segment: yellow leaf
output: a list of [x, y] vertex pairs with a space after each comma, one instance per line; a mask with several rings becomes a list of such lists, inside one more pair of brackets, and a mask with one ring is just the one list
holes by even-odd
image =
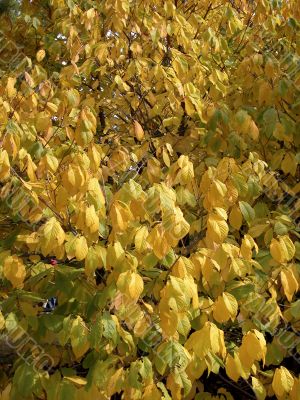
[[117, 232], [122, 232], [127, 229], [129, 222], [134, 219], [133, 214], [132, 214], [130, 209], [127, 204], [124, 203], [119, 201], [115, 201], [111, 207], [110, 214], [110, 216], [114, 230]]
[[165, 237], [165, 231], [162, 226], [162, 224], [157, 224], [152, 230], [149, 235], [147, 239], [147, 241], [153, 250], [154, 254], [160, 259], [164, 258], [164, 257], [169, 251], [171, 246], [168, 242]]
[[75, 239], [75, 256], [77, 261], [80, 261], [84, 259], [87, 255], [88, 251], [88, 247], [87, 242], [85, 237], [81, 236], [81, 237]]
[[86, 379], [79, 376], [67, 376], [64, 378], [72, 382], [73, 383], [77, 384], [75, 385], [83, 386], [87, 384], [87, 380]]
[[94, 246], [96, 247], [90, 247], [88, 251], [88, 253], [85, 259], [85, 274], [90, 277], [94, 276], [95, 269], [104, 267], [106, 264], [106, 248], [99, 245]]
[[194, 173], [193, 164], [189, 159], [188, 156], [181, 155], [177, 161], [177, 165], [178, 165], [180, 169], [178, 170], [176, 178], [174, 184], [179, 183], [183, 185], [185, 185], [191, 183], [194, 177]]
[[290, 395], [291, 400], [300, 400], [300, 379], [294, 378], [294, 384], [291, 392]]
[[270, 248], [270, 252], [272, 256], [277, 262], [281, 263], [285, 263], [293, 258], [295, 254], [295, 247], [289, 236], [285, 235], [286, 236], [281, 236], [280, 235], [279, 240], [274, 239], [274, 237], [271, 241]]
[[77, 193], [84, 188], [85, 183], [87, 178], [87, 171], [79, 165], [74, 165], [70, 164], [68, 168], [62, 175], [62, 181], [64, 186], [68, 191], [71, 195], [73, 195]]
[[257, 252], [258, 250], [258, 248], [252, 237], [250, 235], [246, 234], [243, 239], [242, 242], [241, 249], [240, 249], [242, 257], [247, 260], [251, 260], [252, 258], [252, 249], [254, 246]]
[[246, 335], [243, 336], [242, 343], [241, 348], [240, 346], [239, 354], [242, 365], [245, 369], [250, 369], [256, 359], [257, 361], [262, 360], [264, 363], [267, 348], [266, 347], [266, 342], [264, 337], [262, 333], [254, 329], [253, 331], [249, 331]]
[[[123, 381], [124, 383], [125, 375], [124, 370], [122, 367], [118, 369], [110, 376], [107, 386], [107, 396], [108, 394], [109, 398], [112, 398], [115, 393], [119, 391], [120, 384], [122, 385]], [[89, 400], [91, 398], [90, 396]]]
[[278, 262], [284, 262], [284, 254], [281, 245], [279, 241], [273, 238], [270, 245], [270, 252], [273, 258]]
[[282, 366], [283, 367], [277, 368], [276, 368], [273, 379], [272, 383], [272, 387], [276, 396], [280, 398], [281, 397], [285, 395], [289, 394], [293, 387], [294, 382], [294, 378], [286, 368]]
[[46, 256], [51, 253], [53, 249], [63, 244], [65, 239], [65, 233], [60, 224], [55, 217], [51, 217], [39, 230], [40, 234], [40, 244], [41, 250], [43, 255]]
[[225, 292], [220, 296], [218, 297], [214, 304], [213, 309], [213, 316], [216, 321], [220, 323], [227, 322], [230, 318], [232, 321], [236, 318], [238, 308], [238, 304], [235, 298], [230, 294]]
[[226, 222], [223, 218], [216, 214], [210, 214], [208, 218], [207, 225], [207, 237], [213, 241], [217, 243], [220, 243], [224, 241], [224, 240], [227, 236], [229, 231], [228, 226]]
[[88, 187], [87, 196], [89, 200], [94, 206], [96, 211], [100, 210], [102, 208], [106, 209], [105, 208], [105, 198], [98, 181], [96, 178], [91, 178], [88, 182]]
[[214, 212], [216, 215], [224, 220], [227, 220], [227, 214], [226, 210], [220, 207], [215, 207], [214, 210]]
[[159, 317], [160, 315], [160, 326], [163, 332], [166, 336], [170, 337], [174, 336], [177, 330], [179, 319], [178, 313], [173, 311], [160, 310]]
[[140, 317], [134, 327], [134, 336], [137, 337], [142, 337], [146, 334], [148, 333], [151, 328], [151, 324], [150, 326], [149, 321], [146, 317], [146, 314], [143, 314], [142, 317]]
[[227, 189], [226, 185], [217, 179], [213, 181], [210, 188], [211, 193], [211, 200], [213, 201], [217, 199], [223, 198], [225, 197], [227, 193]]
[[57, 169], [59, 164], [58, 159], [54, 156], [50, 154], [47, 154], [45, 157], [45, 162], [49, 170], [54, 173]]
[[236, 354], [235, 352], [233, 357], [229, 354], [227, 355], [226, 360], [225, 367], [227, 376], [234, 381], [237, 382], [240, 377], [242, 376], [243, 370], [241, 363], [241, 362], [237, 353]]
[[115, 80], [116, 83], [121, 92], [126, 92], [130, 90], [130, 88], [122, 79], [119, 75], [116, 75], [114, 80]]
[[36, 54], [36, 58], [38, 62], [40, 62], [44, 59], [46, 54], [44, 49], [40, 49]]
[[142, 141], [144, 137], [144, 131], [142, 127], [139, 122], [135, 120], [134, 123], [134, 130], [135, 136], [138, 141]]
[[151, 384], [145, 387], [143, 394], [142, 400], [160, 400], [162, 399], [162, 395], [161, 393], [156, 386], [155, 383], [151, 383]]
[[134, 272], [132, 272], [130, 277], [129, 286], [129, 293], [131, 298], [133, 299], [137, 299], [140, 295], [142, 292], [144, 288], [143, 280], [141, 276], [138, 274]]
[[280, 272], [282, 287], [283, 285], [284, 292], [289, 302], [291, 302], [295, 293], [298, 291], [299, 287], [297, 280], [292, 269], [286, 269]]
[[163, 229], [165, 230], [164, 237], [170, 246], [176, 246], [179, 240], [181, 239], [189, 232], [190, 226], [184, 218], [181, 210], [178, 206], [171, 209], [167, 209], [164, 213], [163, 218]]
[[137, 232], [135, 236], [135, 241], [134, 241], [136, 249], [140, 252], [141, 252], [147, 249], [147, 243], [146, 241], [149, 234], [148, 230], [146, 226], [142, 226]]
[[171, 164], [169, 156], [167, 151], [164, 147], [163, 150], [162, 154], [163, 160], [166, 166], [169, 167], [170, 167], [170, 163]]
[[125, 252], [120, 242], [115, 242], [114, 244], [110, 244], [107, 248], [107, 260], [106, 258], [107, 264], [107, 268], [110, 269], [111, 267], [115, 267], [115, 265], [118, 265], [125, 257]]
[[77, 360], [78, 359], [80, 358], [88, 351], [89, 347], [89, 343], [88, 338], [89, 332], [87, 327], [85, 323], [81, 317], [77, 315], [77, 317], [73, 322], [71, 329], [70, 335], [71, 339], [71, 343], [72, 349]]
[[7, 151], [1, 149], [0, 152], [0, 181], [3, 181], [10, 177], [10, 166], [9, 157]]
[[132, 271], [127, 271], [120, 274], [118, 279], [117, 282], [117, 286], [119, 290], [123, 293], [127, 294], [131, 299], [136, 300], [138, 299], [142, 292], [144, 288], [143, 280], [141, 276], [138, 274]]
[[150, 183], [159, 182], [160, 180], [161, 172], [160, 161], [155, 158], [150, 158], [147, 163], [147, 173]]
[[4, 329], [5, 325], [5, 319], [1, 311], [0, 312], [0, 330]]
[[57, 104], [51, 102], [47, 102], [46, 109], [48, 111], [52, 114], [53, 114], [57, 113], [58, 109], [58, 108]]
[[193, 350], [197, 356], [201, 359], [203, 359], [211, 349], [210, 332], [210, 323], [206, 322], [203, 328], [202, 329], [192, 333], [189, 337], [185, 344], [185, 346], [187, 350]]
[[185, 346], [188, 351], [192, 349], [199, 358], [202, 359], [211, 351], [218, 354], [224, 358], [226, 355], [226, 349], [224, 341], [224, 332], [218, 329], [213, 323], [209, 322], [205, 322], [204, 327], [197, 331], [192, 333], [186, 342]]
[[10, 281], [14, 288], [22, 288], [26, 275], [26, 269], [24, 265], [22, 260], [16, 256], [13, 255], [6, 258], [4, 262], [3, 269], [3, 273], [6, 279]]
[[294, 176], [295, 176], [297, 169], [298, 163], [296, 159], [295, 154], [291, 153], [292, 152], [287, 152], [281, 164], [281, 168], [285, 174], [291, 173], [290, 174]]
[[85, 107], [81, 112], [80, 114], [80, 118], [78, 119], [74, 137], [76, 141], [79, 146], [85, 147], [91, 142], [96, 131], [97, 123], [96, 117], [89, 107]]
[[7, 81], [6, 92], [7, 90], [7, 96], [10, 98], [16, 97], [15, 96], [17, 92], [14, 86], [17, 80], [15, 77], [9, 77]]
[[[20, 141], [18, 137], [15, 137], [11, 134], [7, 134], [3, 137], [2, 148], [4, 150], [6, 150], [9, 156], [12, 157], [13, 161], [17, 157], [18, 151], [20, 148]], [[27, 157], [30, 157], [28, 153]]]
[[92, 206], [86, 208], [85, 218], [86, 222], [86, 227], [88, 227], [90, 232], [93, 233], [98, 231], [99, 229], [99, 219], [96, 213], [94, 205], [90, 205]]
[[91, 169], [94, 171], [92, 172], [96, 172], [99, 170], [101, 159], [101, 155], [96, 146], [94, 145], [90, 145], [88, 151], [88, 155], [91, 162]]

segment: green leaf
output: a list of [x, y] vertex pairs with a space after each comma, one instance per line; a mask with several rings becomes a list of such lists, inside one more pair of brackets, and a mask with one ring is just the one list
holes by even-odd
[[112, 318], [110, 314], [107, 312], [106, 311], [103, 315], [102, 320], [103, 332], [103, 336], [108, 339], [112, 341], [114, 345], [116, 345], [118, 341], [118, 335], [115, 322]]
[[45, 315], [41, 317], [41, 319], [43, 322], [46, 328], [51, 331], [54, 332], [58, 333], [63, 327], [64, 317], [60, 315], [57, 315], [51, 314], [49, 315]]
[[182, 366], [186, 365], [188, 361], [188, 357], [186, 352], [184, 348], [177, 342], [171, 340], [164, 343], [159, 346], [157, 350], [155, 360], [155, 364], [156, 368], [161, 375], [164, 375], [166, 366], [169, 366], [171, 368], [177, 366]]
[[95, 350], [100, 350], [100, 348], [104, 345], [102, 337], [103, 337], [103, 330], [102, 315], [103, 314], [99, 313], [96, 318], [96, 320], [92, 323], [91, 330], [89, 336], [89, 340], [92, 348], [97, 349]]
[[248, 224], [249, 226], [254, 219], [255, 217], [255, 212], [253, 208], [246, 202], [242, 201], [240, 201], [239, 204], [240, 209], [244, 218]]
[[280, 236], [287, 234], [289, 230], [287, 226], [282, 223], [278, 221], [278, 222], [275, 223], [274, 228], [275, 233]]
[[299, 320], [300, 318], [300, 299], [296, 301], [291, 304], [290, 311], [293, 317], [297, 320]]
[[255, 287], [254, 284], [239, 284], [241, 285], [231, 288], [233, 289], [227, 288], [227, 291], [235, 297], [238, 301], [242, 299], [247, 298], [249, 294], [253, 292]]
[[162, 259], [161, 264], [167, 267], [169, 267], [173, 265], [176, 259], [176, 256], [173, 250], [170, 250], [164, 258]]
[[13, 378], [13, 383], [17, 389], [17, 391], [25, 397], [29, 396], [32, 394], [33, 390], [38, 378], [38, 374], [34, 369], [32, 365], [23, 364], [17, 368]]
[[57, 400], [58, 398], [58, 394], [60, 390], [60, 386], [61, 376], [59, 371], [54, 371], [56, 372], [52, 375], [44, 376], [42, 378], [42, 385], [46, 392], [47, 396], [47, 400]]
[[67, 380], [63, 380], [60, 385], [59, 395], [58, 396], [58, 400], [73, 400], [75, 397], [76, 399], [76, 388], [72, 383]]

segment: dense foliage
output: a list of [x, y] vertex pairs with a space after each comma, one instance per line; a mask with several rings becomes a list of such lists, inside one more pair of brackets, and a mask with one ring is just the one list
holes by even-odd
[[144, 399], [300, 399], [300, 300], [299, 183], [300, 141], [300, 0], [249, 0], [26, 0], [15, 3], [16, 10], [3, 9], [0, 16], [0, 233], [0, 364], [0, 399]]

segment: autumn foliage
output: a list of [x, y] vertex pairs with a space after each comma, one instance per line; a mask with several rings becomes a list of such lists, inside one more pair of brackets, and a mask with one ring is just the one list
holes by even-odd
[[300, 0], [210, 0], [22, 0], [13, 13], [6, 11], [0, 15], [0, 292], [0, 400], [137, 399], [146, 400], [273, 399], [300, 400], [300, 264], [299, 193], [300, 133]]

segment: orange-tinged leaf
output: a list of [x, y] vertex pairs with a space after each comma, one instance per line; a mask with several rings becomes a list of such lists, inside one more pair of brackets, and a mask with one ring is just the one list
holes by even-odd
[[254, 140], [258, 140], [259, 136], [259, 130], [257, 126], [253, 120], [252, 120], [249, 125], [248, 130], [249, 128], [249, 133], [250, 137]]

